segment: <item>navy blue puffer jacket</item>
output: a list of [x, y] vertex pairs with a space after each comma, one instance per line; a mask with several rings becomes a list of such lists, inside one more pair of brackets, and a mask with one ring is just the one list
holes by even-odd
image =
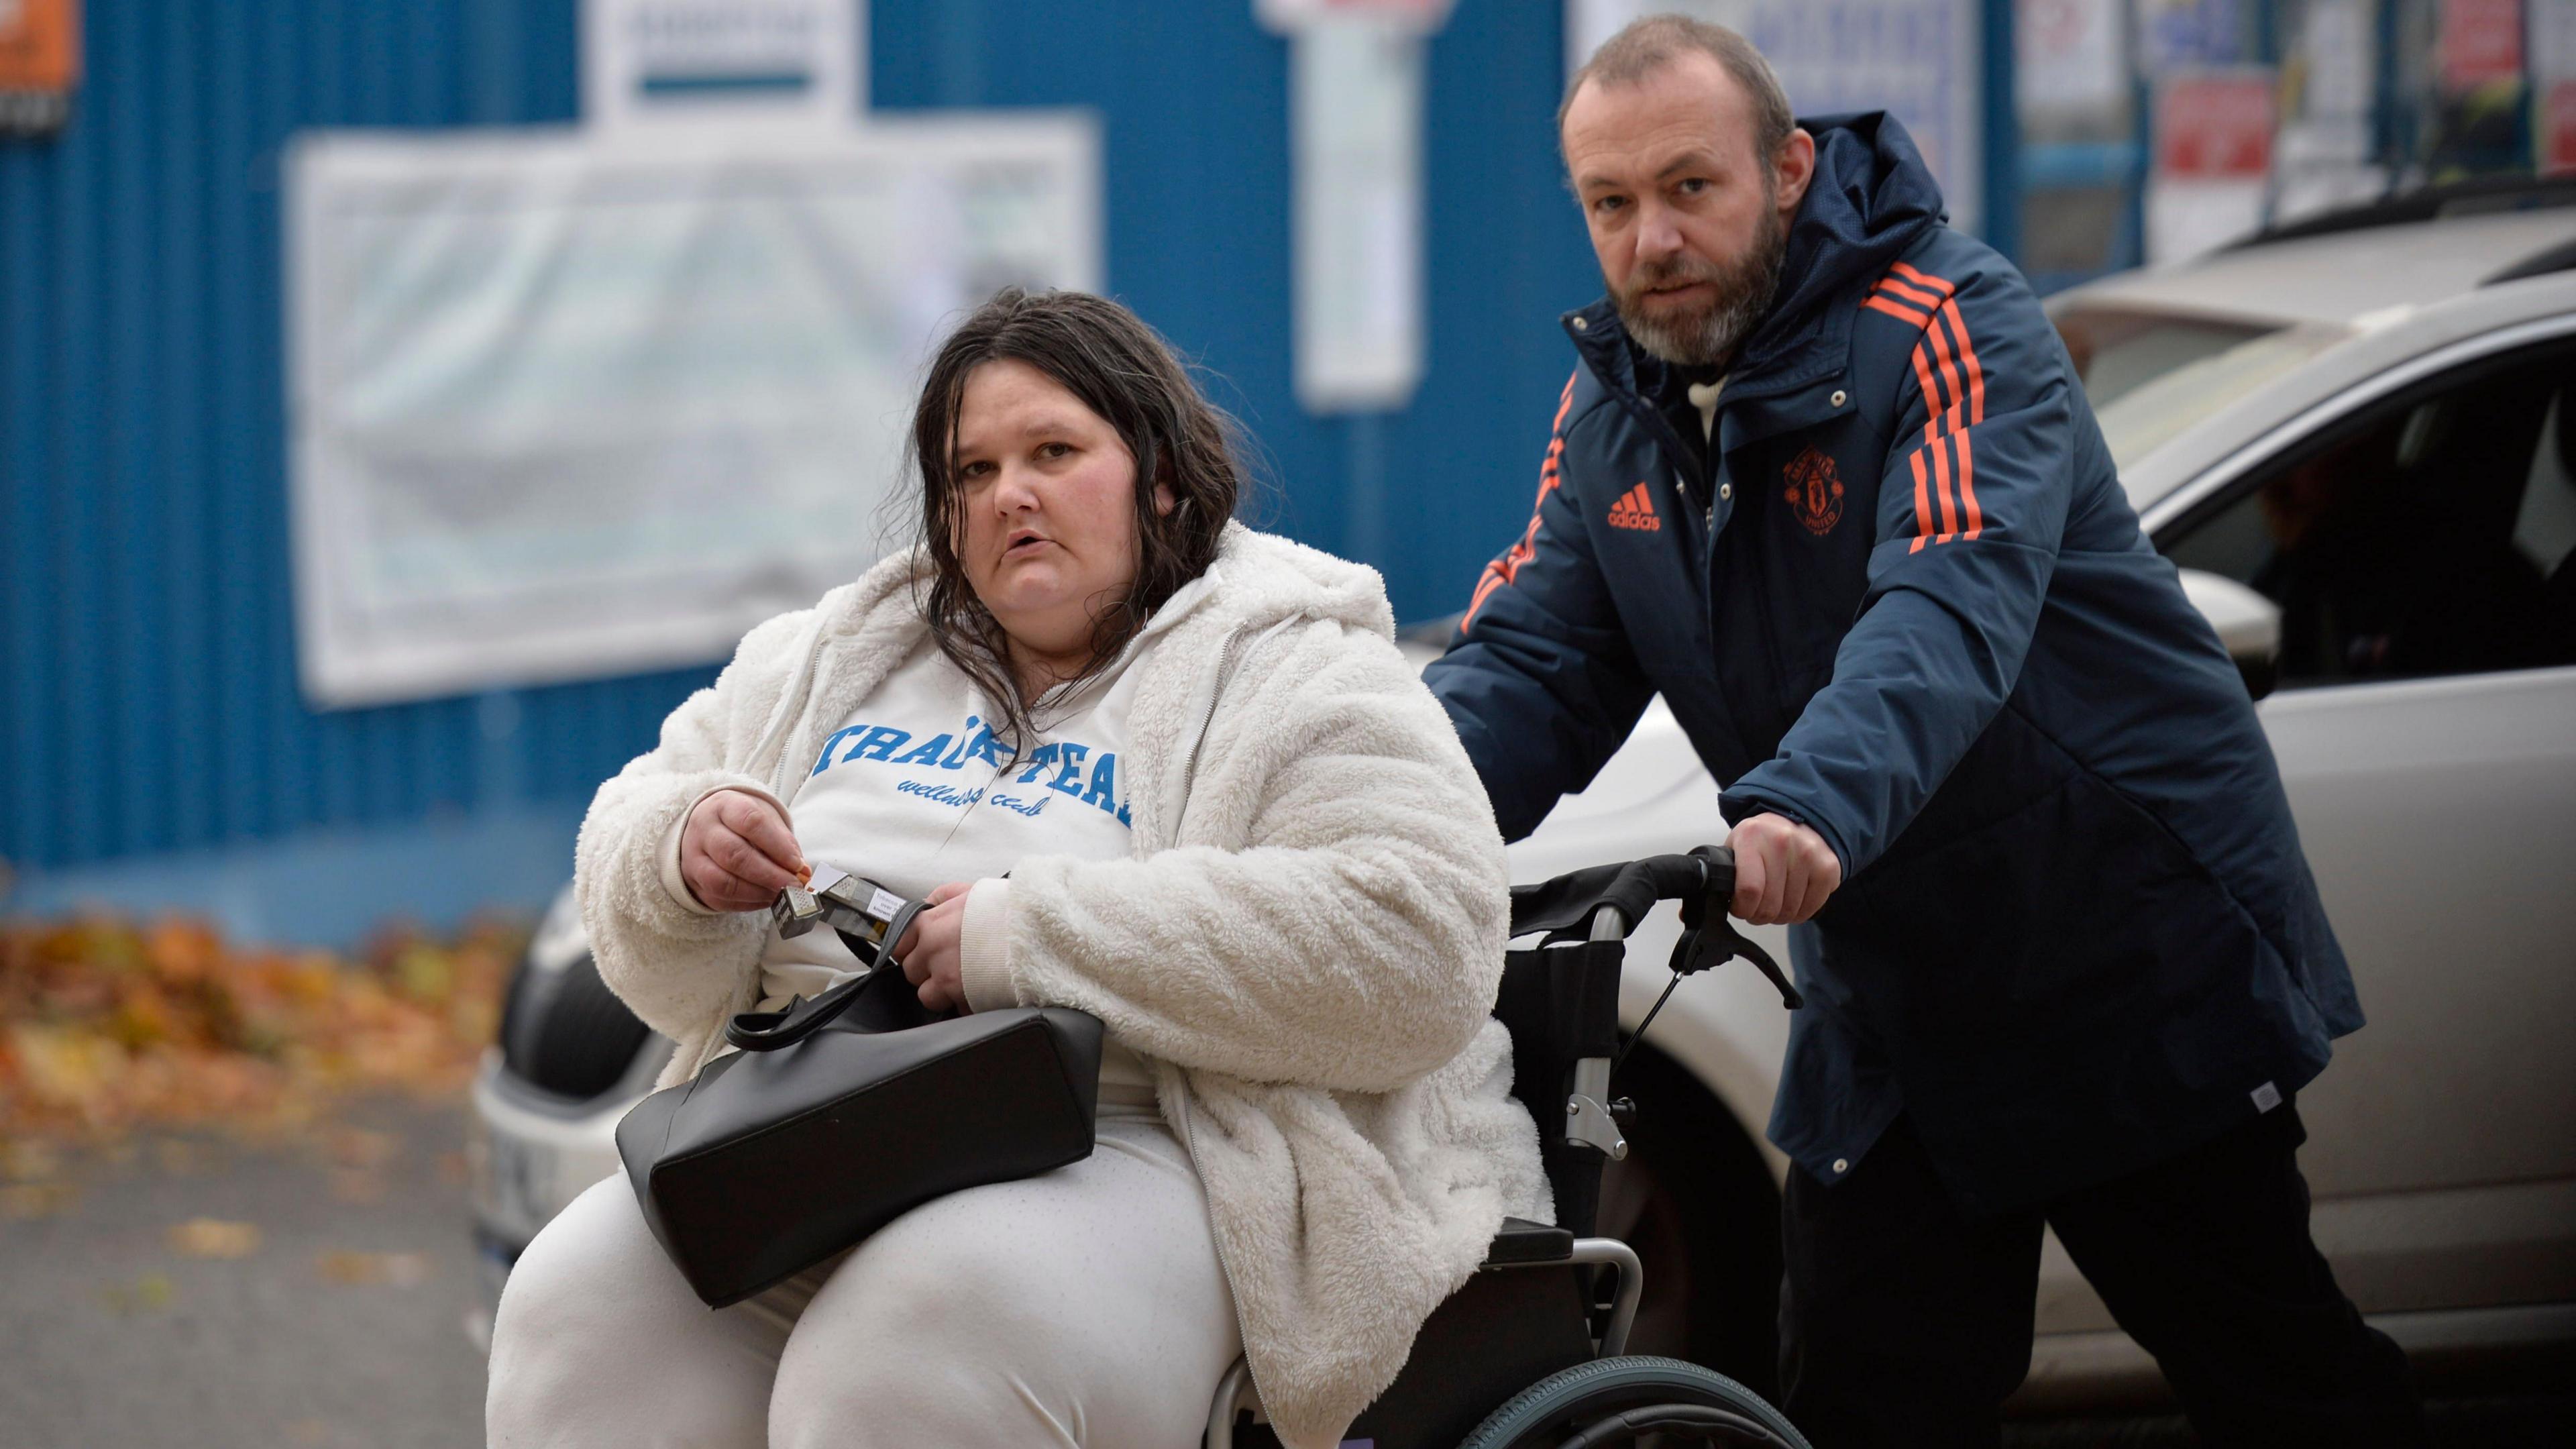
[[1812, 120], [1818, 172], [1791, 229], [1777, 300], [1727, 376], [1709, 443], [1675, 373], [1630, 344], [1606, 299], [1564, 319], [1580, 359], [1559, 404], [1528, 531], [1485, 571], [1458, 639], [1426, 676], [1454, 719], [1510, 837], [1533, 830], [1561, 794], [1584, 787], [1660, 691], [1722, 789], [1726, 820], [1772, 811], [1814, 827], [1841, 857], [1847, 883], [1791, 944], [1811, 1005], [1796, 1017], [1770, 1137], [1814, 1176], [1835, 1182], [1903, 1110], [1964, 1202], [1993, 1210], [2031, 1203], [2159, 1161], [2258, 1114], [2313, 1077], [2362, 1015], [2301, 851], [2273, 759], [2237, 670], [2140, 529], [2065, 351], [2021, 275], [1992, 249], [1944, 225], [1937, 188], [1900, 125], [1877, 113]]

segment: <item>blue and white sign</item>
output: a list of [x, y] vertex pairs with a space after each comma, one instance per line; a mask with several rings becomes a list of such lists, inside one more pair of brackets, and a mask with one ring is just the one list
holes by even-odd
[[2141, 62], [2151, 76], [2179, 70], [2231, 65], [2250, 59], [2245, 44], [2245, 13], [2240, 0], [2137, 0], [2136, 12]]
[[866, 0], [582, 0], [583, 106], [585, 123], [602, 130], [674, 122], [695, 128], [736, 123], [844, 128], [856, 125], [865, 102]]

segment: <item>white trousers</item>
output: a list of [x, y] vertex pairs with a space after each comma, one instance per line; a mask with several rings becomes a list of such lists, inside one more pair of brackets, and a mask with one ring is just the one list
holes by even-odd
[[880, 1446], [1080, 1446], [1084, 1449], [1187, 1449], [1200, 1443], [1214, 1386], [1240, 1352], [1239, 1327], [1215, 1251], [1202, 1190], [1185, 1151], [1149, 1105], [1114, 1105], [1104, 1091], [1093, 1156], [1035, 1178], [972, 1189], [915, 1208], [845, 1255], [742, 1304], [712, 1311], [695, 1297], [652, 1237], [622, 1175], [593, 1186], [536, 1236], [511, 1274], [493, 1329], [486, 1430], [493, 1449], [670, 1446], [692, 1449], [876, 1449]]

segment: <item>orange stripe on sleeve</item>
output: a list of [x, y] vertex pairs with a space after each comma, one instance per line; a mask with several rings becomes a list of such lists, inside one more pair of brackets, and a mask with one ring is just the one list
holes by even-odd
[[1874, 294], [1864, 299], [1861, 305], [1865, 308], [1878, 311], [1916, 325], [1928, 327], [1931, 322], [1930, 317], [1920, 311], [1901, 305], [1882, 296]]
[[[1926, 334], [1934, 360], [1928, 364], [1920, 343], [1912, 360], [1927, 403], [1925, 443], [1933, 452], [1930, 482], [1939, 499], [1943, 528], [1929, 541], [1943, 544], [1955, 538], [1978, 539], [1985, 519], [1973, 486], [1974, 468], [1971, 428], [1984, 420], [1985, 374], [1955, 297], [1955, 285], [1898, 261], [1878, 285], [1883, 291], [1913, 301], [1919, 296], [1938, 320], [1927, 323]], [[1919, 533], [1930, 532], [1925, 469], [1919, 449], [1912, 455]], [[1947, 441], [1956, 440], [1955, 481]], [[1919, 551], [1926, 540], [1918, 536], [1910, 551]], [[1945, 388], [1933, 385], [1936, 370]], [[1945, 390], [1950, 402], [1945, 408], [1940, 401]]]
[[1534, 555], [1536, 538], [1542, 521], [1541, 510], [1549, 493], [1559, 486], [1561, 457], [1564, 447], [1563, 427], [1580, 373], [1579, 367], [1567, 380], [1551, 425], [1552, 438], [1542, 465], [1540, 483], [1529, 522], [1522, 537], [1505, 554], [1488, 565], [1472, 595], [1470, 606], [1459, 622], [1459, 631], [1463, 636], [1485, 601], [1496, 589], [1515, 580], [1518, 569]]
[[1916, 305], [1927, 311], [1936, 309], [1949, 297], [1947, 288], [1931, 289], [1916, 286], [1891, 276], [1881, 277], [1876, 285], [1883, 293]]
[[1944, 445], [1946, 439], [1932, 444], [1935, 489], [1939, 502], [1943, 529], [1935, 539], [1935, 543], [1947, 543], [1957, 536], [1956, 510], [1951, 489], [1951, 476], [1949, 464], [1949, 449]]
[[1966, 397], [1944, 330], [1936, 323], [1928, 328], [1926, 335], [1931, 344], [1940, 375], [1947, 385], [1949, 404], [1942, 412], [1946, 422], [1943, 431], [1955, 431], [1960, 425]]
[[1966, 540], [1977, 539], [1982, 531], [1982, 515], [1972, 487], [1973, 468], [1970, 432], [1962, 431], [1955, 435], [1958, 454], [1958, 486], [1963, 504], [1967, 526], [1963, 535]]
[[1944, 300], [1940, 313], [1955, 338], [1958, 351], [1963, 361], [1969, 382], [1969, 423], [1982, 423], [1984, 414], [1984, 383], [1981, 365], [1976, 356], [1960, 311], [1953, 300]]
[[1928, 445], [1937, 434], [1936, 423], [1942, 412], [1941, 395], [1923, 347], [1919, 342], [1912, 354], [1912, 360], [1927, 409], [1927, 419], [1924, 429], [1924, 441]]
[[1946, 295], [1955, 290], [1952, 283], [1922, 271], [1900, 260], [1892, 263], [1890, 271], [1903, 274], [1905, 278]]
[[1921, 449], [1909, 453], [1915, 486], [1914, 497], [1918, 533], [1909, 547], [1909, 553], [1919, 553], [1930, 540], [1931, 527], [1926, 468]]

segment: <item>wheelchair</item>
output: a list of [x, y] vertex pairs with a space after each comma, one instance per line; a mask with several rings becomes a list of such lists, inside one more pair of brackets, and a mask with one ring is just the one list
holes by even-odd
[[[1725, 912], [1735, 884], [1733, 854], [1721, 846], [1592, 868], [1512, 891], [1512, 938], [1542, 937], [1536, 946], [1508, 951], [1495, 1012], [1512, 1036], [1514, 1096], [1532, 1110], [1556, 1207], [1556, 1226], [1507, 1218], [1477, 1273], [1427, 1319], [1398, 1378], [1347, 1432], [1344, 1444], [1383, 1449], [1588, 1449], [1605, 1445], [1702, 1443], [1808, 1447], [1783, 1415], [1749, 1389], [1696, 1363], [1623, 1352], [1643, 1285], [1638, 1255], [1619, 1240], [1593, 1236], [1604, 1164], [1628, 1153], [1618, 1122], [1632, 1107], [1608, 1095], [1619, 1044], [1617, 1001], [1627, 936], [1660, 900], [1682, 901], [1685, 932], [1673, 958], [1674, 979], [1742, 956], [1767, 973], [1789, 1008], [1802, 1003], [1775, 961], [1733, 930]], [[1239, 1359], [1214, 1392], [1205, 1449], [1278, 1449], [1259, 1416], [1247, 1365]]]

